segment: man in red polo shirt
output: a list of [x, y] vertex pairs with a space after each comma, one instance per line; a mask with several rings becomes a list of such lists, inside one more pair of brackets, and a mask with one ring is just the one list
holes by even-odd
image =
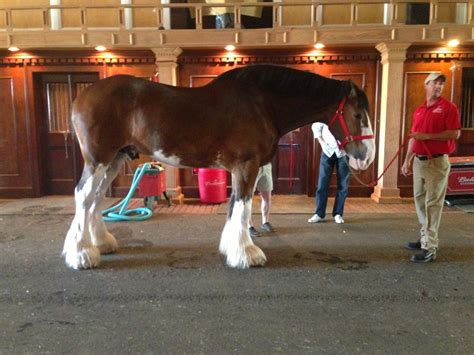
[[446, 78], [441, 72], [435, 72], [428, 75], [425, 80], [426, 101], [414, 112], [412, 129], [405, 159], [402, 169], [402, 174], [406, 176], [413, 174], [413, 186], [415, 203], [418, 219], [421, 225], [419, 241], [407, 243], [406, 247], [411, 250], [421, 251], [409, 259], [414, 262], [427, 262], [435, 260], [438, 247], [438, 233], [450, 169], [448, 157], [455, 149], [455, 140], [459, 138], [461, 128], [458, 109], [453, 103], [441, 97]]

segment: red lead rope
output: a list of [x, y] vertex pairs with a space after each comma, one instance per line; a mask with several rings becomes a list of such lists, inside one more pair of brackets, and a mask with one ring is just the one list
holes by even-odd
[[367, 185], [369, 187], [374, 187], [382, 177], [388, 169], [393, 163], [398, 156], [400, 155], [402, 148], [406, 145], [410, 138], [410, 136], [407, 136], [399, 148], [394, 156], [384, 169], [380, 175], [374, 180]]

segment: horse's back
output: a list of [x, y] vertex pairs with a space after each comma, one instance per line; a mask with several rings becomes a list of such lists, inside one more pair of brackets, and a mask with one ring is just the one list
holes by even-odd
[[[73, 124], [81, 140], [95, 142], [85, 148], [93, 161], [107, 161], [114, 152], [130, 145], [138, 152], [152, 156], [156, 151], [164, 151], [167, 156], [180, 156], [182, 165], [197, 166], [211, 165], [225, 152], [241, 160], [246, 160], [255, 155], [263, 141], [276, 142], [278, 133], [272, 123], [271, 116], [262, 96], [235, 80], [216, 81], [199, 88], [186, 88], [159, 84], [127, 75], [118, 75], [99, 81], [87, 89], [76, 101], [73, 112]], [[109, 147], [109, 153], [104, 155], [105, 147]], [[270, 151], [265, 154], [270, 155]]]

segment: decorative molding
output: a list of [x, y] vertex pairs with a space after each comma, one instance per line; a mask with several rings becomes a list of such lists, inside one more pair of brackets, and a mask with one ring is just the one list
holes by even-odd
[[407, 49], [410, 45], [407, 43], [398, 43], [394, 44], [390, 43], [391, 44], [385, 43], [380, 43], [375, 47], [381, 54], [381, 64], [385, 64], [389, 62], [404, 62], [406, 58], [407, 54]]
[[156, 61], [157, 63], [162, 62], [176, 62], [178, 57], [183, 51], [182, 49], [178, 47], [172, 48], [168, 48], [164, 47], [166, 48], [150, 48], [151, 50], [155, 55]]
[[389, 56], [390, 61], [404, 60], [417, 61], [474, 61], [474, 49], [470, 47], [449, 50], [438, 47], [410, 47], [407, 51], [404, 45], [379, 43], [375, 48], [361, 48], [344, 51], [311, 51], [303, 52], [299, 50], [275, 50], [245, 51], [229, 53], [215, 50], [183, 50], [177, 47], [173, 48], [154, 48], [150, 50], [111, 52], [105, 55], [89, 51], [42, 51], [19, 54], [13, 54], [5, 52], [0, 53], [0, 65], [35, 65], [40, 66], [74, 65], [141, 64], [152, 64], [170, 62], [185, 64], [248, 64], [265, 63], [294, 64], [304, 64], [320, 62], [371, 61], [384, 61], [384, 56]]
[[474, 49], [469, 49], [451, 50], [447, 51], [442, 49], [416, 49], [410, 51], [407, 55], [407, 60], [418, 61], [446, 61], [457, 60], [461, 61], [474, 60]]
[[246, 64], [267, 63], [292, 64], [300, 64], [322, 62], [363, 61], [379, 61], [380, 56], [377, 52], [371, 50], [364, 52], [355, 52], [353, 51], [345, 53], [308, 53], [300, 54], [296, 53], [292, 54], [277, 53], [259, 54], [221, 53], [217, 54], [209, 53], [195, 53], [187, 52], [181, 55], [178, 59], [178, 63], [183, 64]]
[[155, 59], [152, 53], [148, 51], [144, 53], [143, 51], [140, 53], [111, 53], [107, 56], [87, 53], [50, 52], [46, 53], [32, 53], [27, 55], [11, 56], [0, 56], [0, 65], [28, 65], [33, 66], [78, 65], [131, 64], [155, 64]]

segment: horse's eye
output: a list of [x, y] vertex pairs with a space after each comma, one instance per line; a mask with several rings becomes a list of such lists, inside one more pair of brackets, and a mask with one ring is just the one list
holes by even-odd
[[358, 113], [354, 116], [359, 120], [363, 119], [362, 118], [362, 115], [359, 113]]

